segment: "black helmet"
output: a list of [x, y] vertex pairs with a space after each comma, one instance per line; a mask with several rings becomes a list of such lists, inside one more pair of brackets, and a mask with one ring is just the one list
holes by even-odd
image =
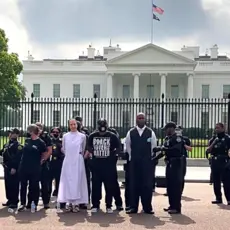
[[98, 127], [98, 130], [101, 132], [105, 132], [107, 130], [108, 126], [107, 120], [103, 118], [100, 118], [97, 123]]
[[81, 129], [81, 122], [77, 120], [77, 129], [80, 133]]
[[77, 117], [76, 115], [75, 120], [81, 122], [83, 121], [82, 117], [78, 116]]

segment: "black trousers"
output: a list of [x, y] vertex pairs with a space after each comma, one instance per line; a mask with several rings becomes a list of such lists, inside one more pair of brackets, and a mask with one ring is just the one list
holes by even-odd
[[139, 198], [141, 198], [141, 202], [143, 207], [143, 210], [146, 212], [152, 211], [152, 200], [153, 178], [153, 168], [154, 162], [149, 159], [132, 159], [129, 164], [129, 168], [130, 192], [130, 207], [131, 209], [136, 211], [138, 210], [139, 202]]
[[102, 197], [101, 191], [102, 189], [102, 183], [104, 184], [105, 192], [105, 198], [106, 208], [111, 208], [112, 206], [112, 201], [114, 190], [114, 181], [116, 178], [116, 172], [114, 169], [113, 164], [107, 162], [103, 162], [106, 164], [102, 165], [104, 164], [93, 165], [92, 170], [92, 206], [96, 208], [100, 208], [100, 201]]
[[31, 204], [33, 200], [36, 206], [38, 205], [39, 197], [39, 191], [40, 193], [39, 185], [40, 175], [40, 171], [36, 171], [32, 172], [21, 171], [20, 174], [20, 182], [21, 186], [20, 191], [20, 199], [21, 205], [26, 205], [27, 190], [27, 186], [29, 185], [28, 198], [28, 204]]
[[169, 159], [167, 164], [166, 167], [166, 175], [167, 185], [167, 189], [169, 204], [170, 209], [181, 211], [181, 198], [182, 194], [183, 176], [183, 165], [184, 161], [183, 157], [179, 158], [175, 158]]
[[182, 193], [183, 193], [185, 182], [185, 178], [187, 170], [187, 159], [184, 155], [183, 158], [183, 167], [182, 165], [183, 169], [182, 168], [183, 172], [183, 178], [182, 189]]
[[130, 182], [129, 175], [130, 171], [129, 166], [129, 162], [126, 162], [128, 163], [124, 165], [125, 175], [125, 204], [127, 208], [130, 207]]
[[52, 184], [54, 179], [55, 181], [55, 190], [58, 194], [60, 180], [62, 165], [63, 161], [61, 160], [54, 160], [50, 162], [50, 172], [49, 170], [50, 178], [49, 191], [49, 195], [51, 198], [52, 190]]
[[156, 175], [155, 177], [156, 170], [156, 164], [154, 164], [153, 167], [153, 190], [155, 190], [156, 184]]
[[91, 177], [90, 162], [91, 164], [90, 160], [91, 161], [90, 159], [86, 159], [85, 161], [85, 165], [86, 175], [87, 180], [88, 194], [89, 203], [90, 203], [91, 191]]
[[50, 200], [50, 196], [52, 188], [50, 186], [50, 176], [49, 163], [47, 162], [46, 161], [42, 167], [41, 172], [40, 182], [41, 186], [41, 192], [43, 204], [45, 205], [49, 204]]
[[221, 185], [221, 181], [223, 183], [224, 193], [227, 201], [230, 201], [230, 171], [226, 168], [227, 162], [227, 158], [221, 158], [223, 157], [214, 159], [213, 157], [211, 166], [212, 166], [213, 184], [214, 193], [216, 197], [216, 200], [221, 201], [222, 201]]
[[17, 172], [13, 175], [11, 175], [10, 170], [8, 168], [4, 168], [4, 175], [5, 189], [6, 197], [8, 201], [8, 203], [13, 205], [17, 205], [19, 200], [19, 176]]

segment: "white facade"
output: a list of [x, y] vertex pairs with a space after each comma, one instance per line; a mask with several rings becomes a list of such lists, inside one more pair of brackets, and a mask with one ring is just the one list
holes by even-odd
[[[34, 91], [35, 97], [46, 98], [52, 98], [56, 97], [65, 98], [93, 98], [94, 92], [101, 98], [113, 98], [117, 99], [126, 98], [161, 98], [162, 93], [167, 98], [221, 98], [230, 92], [230, 60], [225, 56], [219, 56], [217, 44], [210, 49], [211, 55], [199, 56], [199, 47], [184, 47], [179, 51], [172, 52], [152, 44], [148, 44], [135, 50], [127, 52], [123, 52], [119, 47], [104, 47], [104, 56], [95, 56], [95, 49], [89, 46], [87, 56], [82, 56], [75, 60], [60, 60], [47, 59], [40, 61], [34, 60], [30, 54], [27, 60], [23, 61], [24, 68], [23, 75], [23, 83], [27, 90], [28, 98]], [[67, 119], [73, 116], [73, 111], [79, 111], [81, 115], [92, 121], [92, 107], [90, 111], [85, 107], [79, 110], [79, 104], [74, 103], [70, 110], [68, 104], [64, 110], [63, 105], [58, 108], [50, 105], [48, 109], [37, 108], [38, 118], [41, 119], [49, 113], [53, 115], [54, 111], [66, 110], [66, 112], [60, 112], [62, 118], [58, 115], [61, 124], [65, 125]], [[183, 125], [184, 122], [187, 127], [197, 127], [201, 124], [195, 124], [197, 118], [201, 116], [199, 111], [195, 111], [187, 106], [186, 109], [187, 113], [199, 113], [194, 115], [192, 119], [185, 119], [186, 113], [180, 109], [177, 120]], [[103, 112], [103, 108], [96, 109], [101, 111], [100, 116], [107, 117], [114, 126], [121, 124], [121, 118], [116, 114], [127, 110], [121, 106], [114, 112], [114, 107]], [[170, 119], [171, 110], [165, 112], [164, 117], [165, 122], [161, 120], [161, 116], [155, 115], [155, 122], [158, 127]], [[222, 119], [223, 114], [218, 114], [227, 111], [217, 108], [212, 108], [212, 115], [217, 110], [218, 115], [216, 119], [209, 120], [209, 125], [211, 128], [216, 121]], [[134, 107], [130, 115], [131, 123], [135, 122], [135, 113], [142, 109]], [[161, 113], [155, 104], [154, 110], [151, 115]], [[52, 123], [53, 117], [49, 117], [48, 123]]]

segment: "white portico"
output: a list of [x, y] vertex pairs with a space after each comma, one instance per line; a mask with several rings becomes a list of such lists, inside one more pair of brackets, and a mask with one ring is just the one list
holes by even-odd
[[121, 97], [122, 93], [122, 85], [131, 85], [131, 93], [130, 97], [137, 98], [146, 98], [146, 90], [147, 85], [154, 85], [155, 87], [154, 97], [159, 98], [163, 93], [166, 97], [170, 97], [170, 85], [177, 85], [180, 87], [179, 96], [181, 98], [193, 98], [193, 82], [194, 70], [197, 63], [193, 60], [162, 48], [152, 44], [147, 45], [109, 60], [105, 64], [107, 68], [107, 98]]

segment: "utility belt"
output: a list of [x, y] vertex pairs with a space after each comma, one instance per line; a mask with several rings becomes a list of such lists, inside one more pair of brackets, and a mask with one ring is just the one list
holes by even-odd
[[229, 156], [225, 155], [212, 155], [211, 158], [213, 160], [229, 160]]
[[182, 156], [172, 157], [167, 157], [166, 162], [170, 163], [176, 161], [178, 161], [184, 159], [184, 158], [183, 154]]
[[51, 159], [51, 161], [60, 161], [64, 159], [64, 157], [60, 156], [52, 156]]

